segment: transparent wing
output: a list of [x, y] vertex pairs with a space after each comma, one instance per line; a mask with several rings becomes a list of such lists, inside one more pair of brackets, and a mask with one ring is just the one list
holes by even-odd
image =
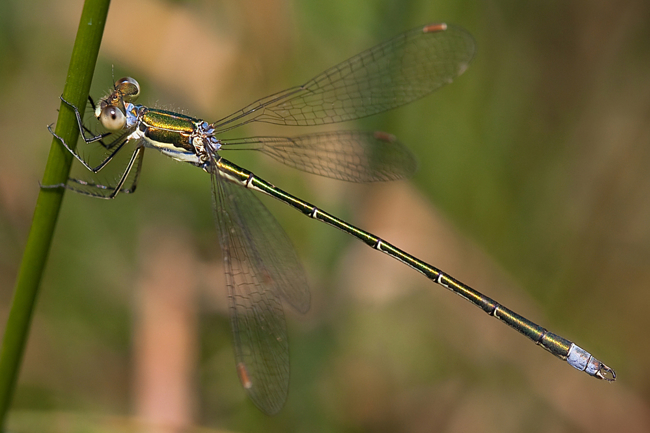
[[254, 137], [222, 141], [222, 150], [258, 150], [278, 161], [291, 167], [322, 176], [353, 182], [367, 182], [396, 180], [410, 177], [417, 170], [417, 162], [410, 150], [390, 134], [382, 132], [335, 131], [292, 137]]
[[290, 241], [281, 227], [259, 200], [250, 190], [230, 182], [214, 167], [212, 175], [212, 182], [217, 224], [225, 263], [231, 322], [238, 373], [243, 386], [254, 403], [266, 414], [275, 414], [280, 410], [286, 399], [289, 381], [289, 352], [285, 319], [281, 299], [285, 300], [301, 313], [309, 309], [310, 298], [306, 276]]
[[307, 126], [346, 121], [368, 116], [401, 106], [422, 97], [448, 83], [464, 72], [475, 53], [475, 44], [471, 35], [461, 28], [444, 24], [431, 24], [409, 31], [355, 56], [327, 70], [303, 85], [280, 92], [259, 100], [213, 124], [218, 133], [255, 121], [283, 125]]

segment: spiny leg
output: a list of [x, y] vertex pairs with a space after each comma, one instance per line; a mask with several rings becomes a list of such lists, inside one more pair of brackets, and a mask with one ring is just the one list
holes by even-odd
[[[112, 199], [119, 193], [129, 194], [135, 192], [141, 170], [144, 153], [144, 146], [138, 146], [132, 155], [118, 181], [115, 185], [104, 185], [80, 179], [69, 178], [67, 184], [45, 185], [41, 185], [41, 188], [47, 189], [64, 188], [81, 194], [104, 199]], [[130, 173], [135, 168], [133, 179], [126, 189], [124, 186]]]
[[[108, 132], [98, 135], [94, 135], [87, 139], [85, 132], [87, 132], [90, 134], [94, 134], [89, 129], [84, 126], [82, 118], [77, 106], [68, 101], [61, 96], [60, 95], [60, 100], [70, 107], [74, 111], [77, 121], [80, 132], [82, 137], [86, 144], [90, 144], [101, 140], [112, 133]], [[94, 111], [95, 107], [94, 102], [89, 95], [89, 99]]]
[[[93, 167], [82, 157], [65, 142], [65, 140], [54, 132], [50, 123], [47, 128], [52, 135], [61, 142], [61, 143], [85, 168], [94, 173], [97, 173], [109, 163], [128, 141], [128, 137], [132, 131], [128, 130], [123, 133], [107, 145], [102, 143], [103, 148], [109, 149], [114, 148], [109, 155], [106, 156], [99, 165]], [[88, 141], [84, 138], [85, 143], [93, 143], [96, 141]], [[85, 128], [82, 123], [81, 125], [82, 130]]]

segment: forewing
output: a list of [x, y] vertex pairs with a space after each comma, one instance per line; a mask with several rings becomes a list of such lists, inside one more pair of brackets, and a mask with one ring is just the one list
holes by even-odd
[[448, 83], [464, 72], [475, 53], [475, 44], [471, 35], [461, 28], [445, 24], [431, 24], [409, 31], [355, 56], [327, 70], [301, 86], [288, 89], [259, 100], [225, 118], [214, 123], [217, 133], [254, 121], [283, 125], [309, 126], [346, 121], [361, 118], [398, 107], [420, 98]]

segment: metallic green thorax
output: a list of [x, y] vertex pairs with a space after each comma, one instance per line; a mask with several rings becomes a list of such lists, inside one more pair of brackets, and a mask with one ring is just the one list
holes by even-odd
[[[138, 128], [142, 133], [145, 139], [152, 145], [162, 151], [184, 154], [194, 154], [194, 148], [191, 143], [191, 136], [196, 133], [198, 126], [202, 121], [194, 118], [177, 113], [144, 107], [141, 107], [140, 118]], [[184, 160], [187, 158], [179, 158]]]

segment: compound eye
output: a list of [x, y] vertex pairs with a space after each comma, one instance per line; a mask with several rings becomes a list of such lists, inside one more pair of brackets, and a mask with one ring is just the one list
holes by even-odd
[[140, 86], [138, 82], [134, 79], [130, 77], [126, 77], [118, 80], [115, 84], [115, 89], [121, 93], [125, 102], [131, 102], [135, 101], [138, 97], [140, 93]]
[[119, 130], [123, 128], [126, 122], [126, 117], [123, 112], [114, 106], [108, 106], [103, 108], [99, 117], [99, 120], [103, 126], [107, 129], [111, 131], [115, 131]]

